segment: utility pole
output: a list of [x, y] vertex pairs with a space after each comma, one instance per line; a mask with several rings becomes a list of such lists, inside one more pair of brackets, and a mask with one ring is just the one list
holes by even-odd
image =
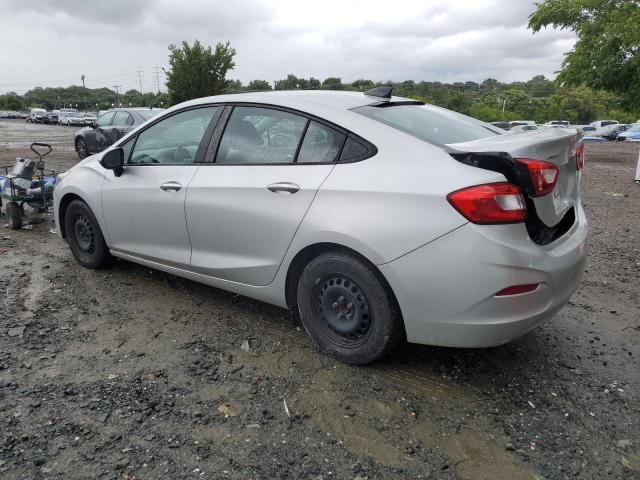
[[142, 95], [143, 92], [143, 85], [142, 83], [143, 71], [142, 71], [140, 66], [138, 66], [138, 70], [136, 70], [137, 75], [138, 73], [139, 85], [139, 90]]
[[160, 82], [159, 78], [160, 72], [160, 67], [156, 64], [154, 68], [154, 73], [156, 78], [156, 82], [157, 92], [159, 95], [160, 91]]
[[115, 88], [117, 96], [118, 101], [118, 105], [121, 106], [120, 97], [120, 93], [119, 89], [123, 86], [121, 85], [114, 85], [113, 87]]
[[84, 101], [84, 107], [85, 113], [87, 110], [86, 91], [85, 80], [85, 76], [83, 73], [81, 76], [81, 80], [83, 85]]

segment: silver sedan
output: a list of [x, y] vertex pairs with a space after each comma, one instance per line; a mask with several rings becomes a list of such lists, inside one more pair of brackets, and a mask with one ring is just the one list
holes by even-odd
[[252, 93], [204, 98], [177, 105], [132, 131], [104, 152], [89, 157], [61, 176], [54, 193], [57, 228], [81, 266], [102, 268], [117, 257], [294, 310], [317, 345], [337, 359], [354, 364], [367, 364], [392, 351], [402, 341], [454, 347], [486, 347], [504, 344], [539, 325], [564, 307], [581, 280], [586, 252], [587, 225], [579, 193], [584, 151], [576, 129], [544, 129], [508, 136], [493, 126], [453, 112], [392, 95], [384, 86], [364, 93], [316, 91]]

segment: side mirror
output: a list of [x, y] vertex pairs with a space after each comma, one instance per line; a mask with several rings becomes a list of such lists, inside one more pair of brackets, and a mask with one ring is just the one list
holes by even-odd
[[104, 154], [100, 162], [102, 166], [106, 169], [113, 170], [116, 177], [118, 177], [122, 174], [124, 166], [124, 154], [123, 149], [119, 147], [108, 151]]

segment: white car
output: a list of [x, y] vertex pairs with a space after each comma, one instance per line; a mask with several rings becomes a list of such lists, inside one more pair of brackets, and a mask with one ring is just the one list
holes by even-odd
[[499, 129], [466, 116], [405, 98], [392, 97], [390, 87], [380, 87], [367, 92], [295, 91], [251, 93], [204, 98], [177, 105], [141, 125], [101, 153], [88, 157], [60, 177], [54, 192], [55, 222], [78, 262], [87, 268], [101, 268], [117, 257], [297, 311], [312, 340], [337, 359], [358, 365], [370, 362], [391, 351], [401, 341], [456, 347], [486, 347], [504, 344], [534, 328], [564, 308], [583, 275], [588, 224], [581, 204], [580, 183], [584, 148], [575, 129], [541, 129], [522, 135], [503, 134]]
[[58, 121], [60, 125], [75, 126], [84, 126], [85, 122], [84, 118], [82, 114], [76, 111], [61, 111], [59, 115]]

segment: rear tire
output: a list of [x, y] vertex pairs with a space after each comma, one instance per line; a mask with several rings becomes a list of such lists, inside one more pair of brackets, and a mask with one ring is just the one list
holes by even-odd
[[8, 221], [8, 225], [10, 229], [15, 230], [22, 228], [23, 224], [23, 216], [22, 211], [18, 203], [14, 202], [8, 202], [6, 205], [6, 212]]
[[79, 264], [87, 268], [96, 269], [110, 264], [113, 258], [110, 253], [105, 241], [98, 222], [96, 218], [87, 204], [80, 200], [73, 200], [67, 208], [64, 221], [65, 225], [66, 239], [73, 254]]
[[401, 315], [395, 300], [387, 285], [373, 266], [354, 254], [340, 251], [332, 251], [320, 255], [309, 262], [302, 273], [297, 289], [297, 301], [301, 319], [308, 334], [323, 351], [343, 362], [356, 365], [366, 365], [392, 352], [405, 336]]

